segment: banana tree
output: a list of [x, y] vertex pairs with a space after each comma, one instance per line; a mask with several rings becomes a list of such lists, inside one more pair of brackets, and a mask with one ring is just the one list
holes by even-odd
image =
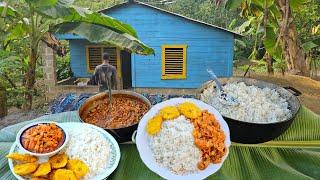
[[[54, 40], [53, 34], [66, 33], [70, 33], [78, 35], [92, 42], [106, 44], [114, 45], [127, 50], [133, 53], [148, 55], [154, 53], [153, 49], [149, 47], [139, 40], [136, 32], [131, 26], [106, 15], [73, 5], [74, 0], [12, 0], [14, 1], [0, 3], [1, 24], [7, 22], [5, 27], [7, 32], [5, 34], [6, 38], [4, 42], [9, 42], [13, 39], [20, 39], [25, 38], [29, 42], [28, 45], [30, 50], [29, 57], [28, 69], [25, 76], [26, 78], [25, 86], [27, 90], [25, 97], [27, 101], [26, 109], [31, 109], [32, 105], [32, 94], [35, 82], [35, 75], [36, 63], [38, 59], [39, 47], [40, 42], [44, 41], [48, 43], [48, 39]], [[57, 48], [54, 44], [53, 47]]]
[[[316, 36], [316, 37], [311, 38], [302, 44], [303, 49], [306, 55], [306, 59], [310, 66], [311, 74], [311, 76], [313, 76], [317, 77], [317, 69], [318, 71], [317, 63], [318, 65], [317, 60], [319, 61], [319, 59], [317, 59], [316, 54], [320, 52], [320, 36]], [[318, 34], [320, 35], [320, 30]], [[313, 33], [316, 34], [317, 34], [317, 32]], [[320, 28], [320, 25], [319, 26]]]
[[[229, 9], [241, 8], [241, 12], [240, 15], [248, 19], [242, 26], [246, 26], [247, 27], [243, 30], [248, 33], [252, 32], [255, 34], [256, 42], [262, 39], [266, 52], [265, 58], [268, 65], [268, 70], [271, 71], [272, 65], [272, 58], [279, 62], [284, 58], [289, 72], [309, 76], [309, 71], [308, 64], [305, 59], [305, 55], [302, 48], [302, 45], [297, 35], [297, 31], [294, 23], [292, 19], [293, 18], [292, 11], [298, 9], [306, 0], [226, 0], [226, 8]], [[255, 53], [255, 46], [253, 51]]]

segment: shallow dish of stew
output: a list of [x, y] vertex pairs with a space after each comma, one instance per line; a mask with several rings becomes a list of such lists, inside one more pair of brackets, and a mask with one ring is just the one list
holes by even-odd
[[17, 135], [16, 141], [18, 145], [25, 153], [30, 154], [36, 156], [50, 156], [55, 154], [61, 150], [66, 144], [68, 140], [68, 135], [66, 131], [55, 122], [37, 122], [35, 123], [31, 123], [21, 128]]
[[130, 141], [133, 133], [137, 129], [137, 125], [142, 118], [144, 114], [148, 112], [151, 107], [151, 104], [149, 100], [143, 96], [137, 93], [130, 91], [113, 91], [112, 94], [111, 109], [109, 102], [109, 95], [103, 92], [95, 95], [87, 99], [80, 107], [78, 111], [79, 117], [81, 121], [87, 123], [92, 124], [105, 129], [107, 131], [112, 135], [113, 135], [118, 142], [123, 142]]

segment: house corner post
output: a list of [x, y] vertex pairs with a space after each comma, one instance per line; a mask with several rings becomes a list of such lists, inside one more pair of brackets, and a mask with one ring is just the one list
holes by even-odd
[[46, 92], [46, 100], [48, 100], [53, 99], [56, 93], [55, 92], [55, 87], [57, 83], [56, 68], [56, 62], [55, 55], [53, 49], [49, 47], [44, 43], [42, 43], [41, 46], [41, 54], [43, 62], [43, 67]]

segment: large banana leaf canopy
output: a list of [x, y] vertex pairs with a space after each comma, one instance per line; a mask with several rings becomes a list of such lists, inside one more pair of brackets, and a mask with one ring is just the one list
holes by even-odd
[[[154, 50], [139, 40], [136, 31], [131, 26], [104, 14], [103, 13], [93, 12], [88, 9], [79, 7], [73, 5], [73, 0], [25, 0], [29, 5], [33, 11], [47, 19], [50, 23], [49, 31], [54, 34], [73, 34], [78, 35], [94, 43], [98, 43], [116, 46], [131, 52], [144, 55], [154, 54]], [[5, 14], [6, 17], [13, 16], [21, 16], [17, 18], [25, 19], [21, 13], [19, 14], [16, 10], [4, 3], [0, 3], [0, 14]]]
[[[278, 180], [290, 179], [289, 180], [319, 179], [320, 175], [320, 116], [315, 114], [307, 108], [302, 107], [293, 122], [290, 128], [282, 135], [278, 138], [272, 141], [266, 143], [254, 145], [246, 144], [240, 144], [232, 143], [229, 155], [222, 167], [218, 172], [208, 178], [209, 179], [244, 180], [252, 179], [257, 180], [263, 179]], [[62, 113], [41, 117], [34, 120], [21, 123], [0, 130], [0, 178], [9, 179], [13, 179], [13, 176], [8, 167], [7, 160], [4, 156], [8, 153], [10, 147], [15, 140], [15, 136], [17, 132], [21, 127], [30, 122], [48, 120], [54, 120], [58, 122], [80, 122], [76, 111]], [[120, 144], [121, 154], [121, 158], [119, 166], [109, 179], [162, 179], [148, 169], [141, 161], [137, 150], [135, 144]]]

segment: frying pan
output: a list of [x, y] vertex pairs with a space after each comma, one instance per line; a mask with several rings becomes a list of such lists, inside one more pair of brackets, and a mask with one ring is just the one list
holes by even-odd
[[[81, 122], [85, 122], [84, 119], [90, 111], [91, 109], [95, 108], [98, 104], [103, 103], [105, 99], [109, 97], [108, 93], [102, 92], [90, 97], [79, 107], [78, 111], [78, 115]], [[135, 130], [137, 129], [140, 118], [138, 122], [127, 127], [113, 129], [109, 128], [103, 128], [112, 135], [119, 143], [124, 142], [131, 141], [132, 136]], [[118, 91], [112, 91], [112, 94], [122, 94], [136, 98], [137, 98], [143, 102], [147, 105], [149, 110], [151, 108], [151, 104], [149, 100], [140, 94], [137, 93], [132, 91], [116, 90]]]

